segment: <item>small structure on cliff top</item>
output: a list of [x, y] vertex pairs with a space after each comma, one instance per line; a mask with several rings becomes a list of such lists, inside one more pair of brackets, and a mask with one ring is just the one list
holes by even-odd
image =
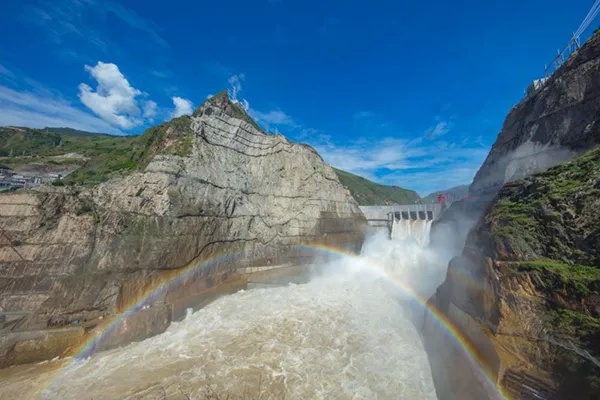
[[574, 53], [581, 47], [581, 36], [587, 29], [591, 23], [600, 12], [600, 0], [595, 0], [595, 1], [590, 10], [580, 25], [564, 48], [558, 51], [557, 56], [552, 60], [550, 64], [545, 66], [545, 76], [548, 77], [557, 69]]
[[556, 56], [549, 64], [545, 65], [544, 78], [538, 79], [533, 81], [526, 90], [526, 96], [529, 97], [533, 96], [537, 91], [543, 88], [549, 77], [559, 68], [575, 53], [581, 48], [581, 36], [587, 29], [591, 23], [600, 12], [600, 0], [595, 0], [595, 1], [590, 10], [580, 25], [566, 45], [564, 46], [562, 50], [558, 50]]

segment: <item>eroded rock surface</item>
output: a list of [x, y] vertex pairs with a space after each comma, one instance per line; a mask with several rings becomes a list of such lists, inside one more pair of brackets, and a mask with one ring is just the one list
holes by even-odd
[[[462, 256], [454, 258], [449, 265], [447, 278], [432, 301], [432, 305], [444, 312], [467, 334], [491, 369], [492, 375], [513, 395], [533, 394], [527, 387], [533, 387], [549, 399], [577, 398], [594, 399], [600, 395], [600, 255], [600, 217], [597, 212], [600, 207], [600, 146], [568, 162], [522, 180], [505, 185], [499, 193], [493, 205], [470, 233]], [[465, 328], [470, 325], [477, 328], [468, 333]], [[477, 335], [484, 338], [478, 342]]]
[[167, 126], [164, 134], [154, 140], [153, 153], [146, 166], [121, 178], [113, 179], [89, 189], [66, 187], [41, 187], [34, 190], [0, 195], [0, 310], [11, 317], [0, 326], [6, 332], [56, 328], [75, 323], [79, 326], [94, 326], [99, 320], [129, 307], [158, 282], [170, 279], [185, 268], [194, 271], [152, 301], [176, 304], [235, 275], [238, 269], [248, 266], [307, 263], [315, 253], [306, 244], [330, 245], [356, 251], [360, 249], [365, 221], [355, 201], [342, 187], [333, 171], [311, 147], [290, 142], [280, 135], [269, 135], [259, 130], [240, 107], [222, 94], [209, 100], [195, 112], [183, 129], [181, 122]]
[[[432, 242], [440, 244], [448, 244], [455, 255], [460, 254], [468, 231], [483, 214], [503, 185], [507, 183], [547, 169], [586, 151], [600, 142], [600, 34], [597, 33], [538, 89], [525, 98], [510, 111], [490, 152], [475, 177], [469, 191], [469, 199], [454, 203], [448, 212], [432, 226]], [[450, 241], [450, 236], [456, 240]]]
[[[434, 227], [432, 241], [438, 245], [450, 237], [446, 244], [456, 256], [449, 264], [446, 280], [429, 303], [450, 320], [472, 346], [481, 363], [468, 374], [469, 366], [462, 354], [449, 344], [431, 322], [425, 324], [424, 333], [440, 398], [449, 399], [479, 399], [486, 379], [481, 379], [481, 371], [513, 398], [567, 399], [596, 399], [600, 397], [600, 317], [598, 305], [600, 297], [600, 220], [598, 216], [600, 189], [600, 121], [600, 34], [596, 34], [539, 90], [512, 109], [493, 148], [470, 188], [470, 198], [454, 204]], [[492, 398], [500, 393], [488, 390], [485, 396]], [[442, 368], [441, 365], [462, 365], [462, 368]]]

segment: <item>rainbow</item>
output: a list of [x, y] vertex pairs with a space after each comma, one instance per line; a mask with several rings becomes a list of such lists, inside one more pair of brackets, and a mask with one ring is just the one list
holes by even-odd
[[[228, 261], [232, 261], [241, 253], [229, 253], [216, 255], [206, 260], [194, 262], [183, 268], [177, 270], [150, 286], [127, 305], [121, 313], [106, 321], [102, 327], [97, 329], [96, 334], [90, 336], [81, 344], [71, 351], [72, 356], [54, 373], [40, 393], [43, 399], [57, 385], [59, 376], [76, 366], [78, 361], [90, 357], [100, 343], [116, 330], [127, 317], [159, 298], [173, 285], [184, 281], [194, 273], [223, 264]], [[493, 399], [503, 400], [510, 398], [495, 381], [491, 369], [479, 355], [476, 349], [470, 342], [448, 319], [444, 314], [427, 305], [427, 299], [423, 298], [408, 285], [402, 281], [389, 275], [382, 266], [375, 262], [364, 258], [365, 264], [381, 277], [389, 281], [397, 288], [412, 299], [432, 317], [461, 351], [472, 366], [480, 381]], [[312, 250], [316, 250], [325, 254], [340, 257], [353, 258], [357, 255], [329, 246], [314, 244], [304, 244], [297, 247]]]
[[[507, 400], [511, 399], [510, 395], [499, 385], [494, 380], [491, 366], [479, 355], [477, 350], [466, 336], [459, 330], [454, 325], [442, 312], [438, 311], [435, 307], [431, 307], [427, 304], [428, 300], [424, 298], [403, 281], [388, 274], [380, 264], [368, 259], [363, 259], [368, 267], [372, 269], [377, 275], [389, 281], [397, 288], [412, 299], [432, 317], [445, 332], [467, 359], [471, 366], [473, 371], [478, 375], [479, 381], [487, 392], [491, 399], [496, 400]], [[311, 245], [305, 247], [317, 249], [326, 253], [343, 257], [358, 257], [355, 255], [330, 246], [320, 245]], [[459, 276], [467, 281], [468, 286], [477, 286], [469, 274], [460, 274]]]
[[52, 376], [49, 382], [41, 392], [42, 399], [57, 383], [57, 378], [68, 370], [74, 368], [79, 361], [86, 359], [92, 356], [100, 343], [110, 335], [115, 332], [128, 317], [146, 306], [151, 304], [163, 295], [173, 286], [183, 282], [193, 274], [221, 265], [226, 262], [230, 261], [234, 261], [237, 256], [241, 255], [241, 251], [232, 253], [219, 254], [202, 261], [193, 261], [186, 266], [176, 270], [166, 275], [140, 293], [137, 297], [133, 298], [127, 305], [123, 307], [123, 311], [109, 319], [99, 328], [97, 328], [95, 334], [91, 335], [80, 344], [69, 351], [71, 355], [67, 362], [58, 369], [57, 373]]

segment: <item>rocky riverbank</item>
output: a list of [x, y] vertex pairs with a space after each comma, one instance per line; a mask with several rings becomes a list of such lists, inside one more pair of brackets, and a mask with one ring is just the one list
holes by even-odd
[[143, 147], [134, 147], [130, 157], [136, 168], [98, 185], [43, 187], [0, 196], [0, 219], [2, 230], [0, 246], [0, 309], [5, 317], [0, 326], [0, 349], [3, 366], [23, 362], [39, 361], [64, 354], [103, 327], [103, 322], [137, 304], [155, 290], [155, 294], [149, 301], [153, 307], [142, 309], [149, 316], [130, 324], [136, 334], [122, 335], [108, 340], [112, 346], [163, 331], [172, 317], [201, 299], [204, 292], [222, 284], [231, 285], [251, 268], [307, 264], [316, 255], [306, 244], [334, 246], [353, 251], [360, 250], [366, 222], [355, 201], [341, 185], [335, 173], [311, 147], [290, 142], [280, 135], [269, 135], [261, 131], [240, 106], [222, 93], [210, 99], [189, 117], [182, 117], [150, 130], [140, 137]]

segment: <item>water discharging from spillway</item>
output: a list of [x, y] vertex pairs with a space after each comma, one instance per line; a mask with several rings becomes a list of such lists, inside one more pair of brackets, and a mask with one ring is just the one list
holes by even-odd
[[394, 219], [392, 224], [391, 235], [392, 240], [406, 240], [411, 238], [417, 241], [417, 242], [422, 248], [429, 244], [431, 226], [433, 221], [429, 220]]
[[[374, 272], [372, 264], [383, 265], [387, 275], [411, 285], [426, 298], [445, 277], [439, 260], [412, 240], [389, 240], [382, 233], [366, 243], [361, 257], [342, 257], [333, 261], [307, 284], [243, 291], [220, 299], [170, 326], [165, 333], [125, 347], [101, 353], [82, 361], [53, 362], [27, 366], [18, 366], [0, 371], [0, 398], [15, 399], [39, 398], [50, 399], [218, 399], [436, 399], [427, 356], [413, 322], [423, 310], [413, 308], [414, 302], [384, 275]], [[210, 394], [220, 392], [221, 398]]]

